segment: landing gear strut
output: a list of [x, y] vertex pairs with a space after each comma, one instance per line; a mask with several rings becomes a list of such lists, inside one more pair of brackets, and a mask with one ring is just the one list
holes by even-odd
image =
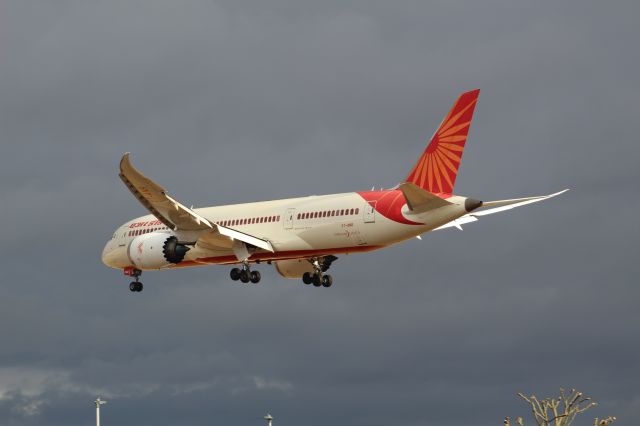
[[239, 280], [244, 283], [252, 282], [252, 283], [256, 284], [261, 280], [261, 275], [259, 271], [251, 271], [249, 265], [249, 261], [244, 261], [241, 268], [235, 268], [231, 269], [230, 273], [230, 277], [234, 282]]
[[141, 277], [142, 271], [136, 268], [124, 268], [124, 274], [128, 276], [134, 277], [135, 281], [133, 281], [129, 284], [129, 288], [131, 292], [141, 292], [143, 289], [143, 284], [139, 280], [140, 275]]
[[327, 288], [332, 286], [333, 282], [331, 275], [325, 273], [329, 268], [332, 262], [338, 258], [332, 255], [321, 258], [312, 258], [308, 260], [312, 264], [314, 271], [313, 273], [305, 272], [302, 277], [302, 281], [307, 285], [312, 284], [316, 287], [322, 286]]

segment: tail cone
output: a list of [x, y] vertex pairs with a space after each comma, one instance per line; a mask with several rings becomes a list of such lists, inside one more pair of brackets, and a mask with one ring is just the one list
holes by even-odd
[[464, 206], [466, 211], [469, 212], [473, 211], [482, 206], [483, 202], [472, 198], [466, 198], [465, 201]]

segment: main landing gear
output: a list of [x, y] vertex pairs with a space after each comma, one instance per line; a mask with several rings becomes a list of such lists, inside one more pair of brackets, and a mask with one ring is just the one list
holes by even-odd
[[140, 292], [143, 290], [143, 286], [142, 282], [139, 281], [139, 277], [141, 276], [142, 272], [141, 270], [134, 268], [125, 268], [124, 270], [124, 274], [135, 278], [135, 281], [130, 282], [129, 288], [131, 292]]
[[329, 268], [332, 262], [338, 258], [332, 255], [321, 258], [313, 258], [308, 260], [312, 265], [314, 269], [314, 273], [305, 272], [302, 277], [303, 282], [308, 285], [312, 284], [316, 287], [322, 286], [327, 288], [332, 286], [333, 282], [333, 279], [331, 275], [325, 273]]
[[248, 261], [244, 261], [242, 267], [243, 268], [235, 268], [231, 269], [230, 274], [230, 278], [234, 281], [240, 281], [244, 283], [250, 282], [256, 284], [260, 282], [261, 276], [260, 271], [251, 271], [249, 265]]

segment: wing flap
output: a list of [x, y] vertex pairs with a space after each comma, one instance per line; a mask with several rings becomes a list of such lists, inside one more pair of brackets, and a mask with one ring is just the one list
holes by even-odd
[[220, 234], [225, 236], [233, 240], [239, 240], [245, 243], [249, 244], [267, 251], [274, 252], [274, 249], [269, 241], [255, 237], [251, 235], [229, 228], [217, 225], [216, 224], [217, 230]]

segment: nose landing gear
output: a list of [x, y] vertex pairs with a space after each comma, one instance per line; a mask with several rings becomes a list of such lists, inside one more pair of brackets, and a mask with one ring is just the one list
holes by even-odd
[[143, 286], [142, 282], [136, 281], [130, 283], [129, 288], [131, 292], [140, 292], [143, 290]]
[[259, 271], [251, 271], [249, 265], [248, 261], [244, 261], [242, 267], [243, 268], [235, 268], [231, 269], [230, 274], [230, 278], [234, 281], [240, 281], [244, 283], [250, 282], [256, 284], [261, 280], [261, 275]]
[[139, 280], [140, 275], [141, 277], [142, 271], [136, 268], [130, 267], [124, 268], [124, 274], [127, 276], [135, 277], [135, 281], [133, 281], [129, 284], [129, 288], [131, 292], [141, 292], [143, 289], [143, 284]]

